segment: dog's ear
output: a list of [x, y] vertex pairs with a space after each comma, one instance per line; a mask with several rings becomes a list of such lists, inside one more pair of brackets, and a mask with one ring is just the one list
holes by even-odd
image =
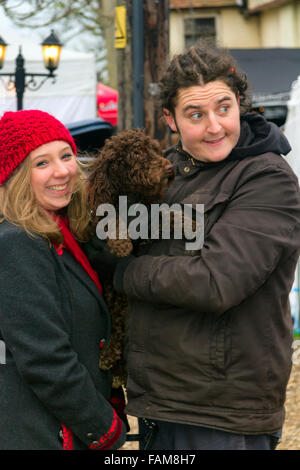
[[115, 190], [113, 187], [113, 181], [109, 176], [110, 170], [109, 172], [110, 162], [109, 160], [101, 159], [101, 154], [98, 159], [96, 159], [91, 169], [88, 179], [88, 196], [90, 209], [96, 212], [97, 207], [101, 204], [106, 203], [113, 203]]

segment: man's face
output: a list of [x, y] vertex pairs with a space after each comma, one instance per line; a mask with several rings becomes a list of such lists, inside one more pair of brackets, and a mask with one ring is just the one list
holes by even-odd
[[216, 162], [221, 161], [226, 158], [237, 143], [240, 135], [240, 115], [239, 104], [236, 96], [228, 86], [222, 81], [213, 81], [201, 86], [194, 86], [179, 89], [177, 96], [177, 102], [174, 115], [164, 109], [165, 118], [168, 124], [173, 131], [179, 133], [183, 149], [196, 159], [205, 162]]

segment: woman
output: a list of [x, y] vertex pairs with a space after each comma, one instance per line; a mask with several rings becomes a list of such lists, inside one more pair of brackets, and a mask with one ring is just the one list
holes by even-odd
[[[89, 220], [86, 201], [85, 179], [77, 164], [75, 143], [65, 126], [48, 113], [35, 110], [6, 112], [0, 120], [0, 256], [1, 260], [0, 283], [0, 339], [5, 352], [0, 365], [0, 400], [1, 408], [0, 431], [0, 449], [49, 449], [117, 449], [125, 442], [126, 426], [116, 413], [109, 401], [111, 397], [111, 378], [109, 373], [101, 371], [98, 366], [101, 345], [110, 336], [110, 317], [102, 297], [98, 278], [77, 243], [87, 239]], [[119, 397], [114, 397], [113, 402], [117, 402]]]
[[163, 240], [150, 243], [146, 254], [117, 263], [115, 259], [102, 256], [101, 248], [97, 253], [89, 250], [101, 279], [102, 272], [114, 266], [114, 287], [128, 296], [130, 305], [127, 325], [128, 413], [141, 418], [152, 419], [157, 426], [152, 449], [232, 450], [237, 449], [256, 450], [274, 448], [283, 425], [285, 394], [291, 368], [293, 329], [289, 306], [289, 297], [300, 248], [300, 196], [297, 178], [283, 157], [291, 150], [289, 144], [279, 129], [261, 116], [248, 112], [247, 81], [230, 54], [223, 50], [197, 45], [173, 57], [161, 81], [162, 107], [168, 126], [180, 136], [180, 141], [165, 153], [176, 169], [176, 176], [166, 192], [165, 201], [170, 206], [175, 203], [204, 206], [204, 243], [201, 250], [187, 251], [186, 240]]

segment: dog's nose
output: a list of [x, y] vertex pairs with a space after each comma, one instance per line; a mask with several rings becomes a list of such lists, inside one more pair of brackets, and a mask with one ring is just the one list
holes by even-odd
[[170, 163], [171, 164], [167, 164], [164, 168], [164, 175], [168, 177], [173, 175], [174, 173], [173, 169], [173, 165]]

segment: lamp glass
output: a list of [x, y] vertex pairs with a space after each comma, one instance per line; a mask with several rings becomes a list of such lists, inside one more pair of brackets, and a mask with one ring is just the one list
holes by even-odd
[[43, 45], [42, 47], [43, 51], [43, 55], [45, 67], [49, 70], [52, 71], [56, 69], [58, 67], [59, 63], [61, 50], [61, 46], [57, 45]]
[[0, 70], [3, 66], [4, 64], [5, 55], [6, 51], [6, 45], [0, 44]]

